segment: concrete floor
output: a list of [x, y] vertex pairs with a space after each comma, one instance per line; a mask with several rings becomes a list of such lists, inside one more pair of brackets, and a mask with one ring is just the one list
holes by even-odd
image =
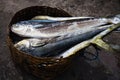
[[[9, 24], [10, 20], [15, 13], [21, 9], [22, 9], [29, 6], [41, 6], [41, 5], [54, 7], [58, 7], [66, 11], [72, 15], [75, 16], [90, 16], [101, 17], [113, 15], [118, 14], [120, 14], [120, 0], [0, 0], [0, 80], [40, 80], [35, 77], [30, 75], [30, 74], [25, 73], [20, 70], [16, 68], [12, 61], [11, 55], [6, 43], [7, 31], [7, 25]], [[120, 59], [118, 60], [115, 56], [114, 54], [101, 50], [98, 60], [88, 61], [81, 57], [77, 57], [72, 63], [72, 64], [71, 68], [60, 75], [55, 79], [53, 80], [120, 80], [120, 63]], [[112, 33], [112, 34], [106, 37], [105, 40], [109, 42], [119, 44], [120, 46], [120, 33]], [[116, 56], [120, 57], [119, 55]]]

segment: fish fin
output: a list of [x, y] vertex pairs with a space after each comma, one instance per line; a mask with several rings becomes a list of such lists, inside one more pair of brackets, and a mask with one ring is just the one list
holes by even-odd
[[108, 44], [101, 39], [97, 39], [93, 42], [91, 43], [95, 44], [100, 47], [104, 49], [109, 51], [114, 52], [114, 49]]
[[81, 19], [90, 19], [95, 17], [83, 17], [85, 16], [79, 17], [57, 17], [45, 16], [36, 16], [31, 19], [33, 20], [47, 20], [60, 21], [70, 20]]
[[37, 44], [34, 44], [31, 46], [35, 48], [36, 47], [41, 47], [45, 45], [47, 43], [35, 43]]
[[42, 15], [40, 16], [36, 16], [31, 19], [33, 20], [48, 20], [49, 18], [49, 16], [46, 16]]
[[103, 37], [114, 30], [115, 29], [119, 27], [120, 25], [120, 23], [116, 24], [115, 24], [107, 29], [96, 36], [95, 36], [91, 42], [91, 43], [95, 44], [100, 47], [106, 50], [113, 52], [115, 52], [115, 50], [108, 44], [102, 40], [102, 36]]
[[91, 44], [91, 42], [90, 44], [91, 40], [88, 40], [84, 41], [74, 46], [68, 50], [64, 52], [58, 56], [55, 57], [57, 58], [61, 58], [59, 57], [65, 58], [74, 54], [83, 49], [87, 47]]

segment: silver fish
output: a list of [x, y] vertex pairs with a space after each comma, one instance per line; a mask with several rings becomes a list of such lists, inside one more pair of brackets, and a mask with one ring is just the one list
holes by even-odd
[[[65, 36], [69, 37], [75, 35], [84, 33], [89, 30], [91, 31], [92, 30], [101, 25], [110, 24], [108, 23], [117, 24], [119, 21], [120, 23], [120, 19], [116, 17], [112, 19], [102, 18], [96, 19], [98, 18], [87, 18], [80, 20], [82, 19], [70, 20], [72, 21], [67, 20], [54, 22], [50, 23], [42, 23], [37, 22], [33, 25], [34, 24], [26, 24], [22, 23], [21, 25], [21, 23], [13, 24], [11, 28], [12, 32], [13, 32], [21, 36], [26, 37], [44, 38], [57, 37]], [[36, 24], [37, 23], [39, 24]]]
[[59, 21], [71, 20], [82, 19], [95, 18], [93, 17], [57, 17], [45, 16], [36, 16], [31, 19], [33, 20], [46, 20]]
[[[50, 43], [55, 42], [55, 39], [53, 38], [39, 39], [35, 38], [32, 38], [28, 39], [24, 39], [20, 41], [13, 45], [20, 50], [21, 49], [25, 49], [23, 48], [28, 49], [35, 49], [33, 48], [44, 46], [46, 44]], [[56, 40], [57, 40], [57, 39], [56, 38]]]
[[[39, 34], [36, 34], [40, 32], [38, 31], [39, 29], [45, 31], [47, 31], [43, 29], [53, 28], [51, 30], [54, 28], [56, 28], [56, 26], [59, 26], [63, 24], [64, 26], [65, 22], [61, 22], [50, 20], [29, 20], [27, 21], [21, 21], [15, 24], [14, 23], [11, 29], [12, 31], [13, 32], [19, 35], [21, 35], [27, 37], [25, 36], [30, 37], [44, 37], [45, 35], [43, 32], [41, 35], [41, 30], [39, 36], [36, 36]], [[31, 31], [32, 32], [34, 32], [33, 35], [30, 36]], [[22, 35], [21, 33], [22, 30]], [[35, 33], [34, 31], [35, 29]]]
[[20, 50], [33, 55], [36, 56], [47, 57], [51, 56], [55, 56], [70, 48], [75, 45], [81, 42], [89, 39], [93, 37], [102, 31], [111, 26], [113, 25], [111, 24], [109, 25], [101, 26], [96, 28], [95, 30], [89, 31], [89, 30], [82, 34], [81, 34], [67, 38], [65, 38], [61, 40], [60, 41], [59, 37], [53, 38], [37, 39], [32, 38], [34, 39], [26, 39], [19, 42], [15, 44], [15, 47]]
[[115, 51], [120, 53], [120, 45], [116, 44], [109, 44]]
[[[41, 20], [43, 22], [48, 22], [57, 21], [55, 22], [60, 21], [71, 20], [82, 19], [80, 20], [84, 19], [82, 20], [87, 19], [91, 19], [95, 17], [87, 17], [83, 16], [79, 17], [55, 17], [47, 16], [43, 16], [39, 15], [41, 16], [36, 16], [31, 19], [36, 21], [39, 20], [37, 21]], [[119, 28], [114, 31], [116, 32], [120, 32], [120, 28]], [[119, 14], [114, 17], [116, 17], [120, 18], [120, 14]], [[111, 18], [111, 17], [110, 16], [110, 18]]]
[[97, 35], [90, 39], [84, 41], [80, 43], [79, 43], [76, 45], [67, 50], [59, 55], [56, 56], [56, 58], [61, 58], [59, 57], [65, 58], [74, 54], [82, 49], [83, 49], [90, 45], [90, 44], [94, 44], [104, 49], [112, 52], [115, 53], [115, 51], [113, 50], [115, 50], [119, 51], [120, 47], [119, 49], [119, 44], [117, 47], [113, 47], [113, 45], [110, 45], [103, 41], [102, 38], [103, 37], [107, 35], [107, 34], [111, 32], [115, 29], [119, 27], [120, 27], [120, 23], [116, 24], [103, 31]]

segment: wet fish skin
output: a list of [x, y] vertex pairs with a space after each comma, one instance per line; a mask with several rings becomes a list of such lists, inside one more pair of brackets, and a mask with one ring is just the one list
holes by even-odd
[[[33, 33], [34, 28], [37, 29], [37, 28], [41, 28], [45, 27], [47, 23], [50, 23], [55, 22], [57, 21], [53, 21], [45, 20], [46, 21], [38, 20], [30, 20], [26, 21], [21, 21], [17, 23], [12, 25], [11, 30], [13, 32], [16, 34], [20, 35], [20, 36], [24, 36], [24, 33], [25, 35], [27, 31], [28, 33], [31, 32], [32, 31]], [[51, 26], [52, 24], [49, 25], [49, 24], [46, 26]], [[41, 23], [42, 23], [42, 24], [41, 25]], [[21, 33], [22, 33], [23, 34], [21, 34]], [[30, 34], [31, 34], [32, 33], [30, 33]], [[29, 35], [28, 34], [28, 36], [29, 36]]]
[[[29, 20], [27, 21], [21, 21], [17, 23], [12, 25], [11, 30], [13, 32], [21, 36], [25, 37], [43, 37], [48, 34], [50, 33], [44, 34], [46, 33], [41, 33], [42, 31], [46, 31], [44, 29], [48, 28], [52, 28], [50, 30], [54, 29], [53, 30], [55, 29], [53, 28], [57, 28], [53, 26], [61, 26], [60, 25], [64, 26], [64, 23], [66, 26], [65, 22], [61, 22], [50, 20]], [[38, 30], [41, 29], [41, 32]], [[38, 35], [38, 34], [42, 34], [39, 36]], [[33, 33], [35, 34], [30, 34]], [[59, 28], [61, 27], [57, 27]]]
[[19, 24], [29, 24], [33, 25], [34, 28], [34, 25], [42, 23], [49, 23], [56, 22], [58, 21], [48, 20], [27, 20], [25, 21], [20, 21]]
[[113, 48], [113, 45], [110, 45], [103, 41], [102, 38], [107, 35], [107, 34], [111, 32], [117, 28], [120, 27], [120, 23], [116, 24], [115, 24], [110, 27], [107, 29], [101, 32], [92, 38], [84, 41], [80, 43], [79, 43], [76, 45], [72, 47], [66, 51], [62, 53], [61, 54], [56, 56], [56, 58], [60, 58], [62, 55], [62, 58], [65, 58], [76, 53], [77, 52], [85, 48], [91, 44], [94, 44], [104, 49], [113, 53], [117, 53], [116, 52], [115, 50], [119, 51], [119, 46], [115, 47], [115, 45]]
[[[21, 43], [25, 40], [19, 42], [19, 43], [15, 44], [18, 45], [18, 49], [27, 53], [37, 56], [45, 57], [46, 55], [46, 57], [53, 56], [57, 55], [68, 49], [76, 44], [88, 39], [92, 38], [93, 37], [99, 33], [104, 30], [108, 27], [112, 25], [107, 25], [106, 27], [104, 26], [93, 31], [89, 31], [83, 34], [81, 34], [76, 36], [70, 37], [72, 38], [63, 39], [59, 41], [59, 39], [54, 40], [56, 41], [50, 42], [49, 39], [47, 44], [45, 44], [43, 43], [45, 43], [45, 41], [44, 39], [42, 43], [41, 41], [43, 40], [39, 39], [37, 40], [35, 39], [31, 40], [33, 39], [28, 39], [24, 44], [24, 46], [21, 44], [20, 43]], [[33, 45], [30, 45], [31, 43], [31, 41], [33, 41], [35, 46], [36, 46], [35, 49]], [[22, 48], [19, 48], [19, 46], [22, 46], [24, 47]], [[39, 44], [37, 43], [41, 43], [44, 44], [44, 45]], [[29, 40], [29, 46], [28, 44], [27, 42], [28, 42]], [[26, 49], [25, 47], [26, 44]], [[28, 46], [30, 47], [27, 47]]]
[[[102, 29], [97, 29], [93, 31], [86, 32], [86, 33], [71, 37], [71, 38], [61, 40], [61, 41], [56, 42], [48, 44], [45, 45], [45, 46], [37, 48], [37, 49], [34, 50], [36, 51], [33, 51], [34, 55], [45, 57], [43, 56], [47, 56], [48, 57], [54, 54], [54, 56], [55, 56], [65, 51], [78, 43], [82, 43], [80, 42], [90, 39], [102, 31], [106, 29], [107, 28], [100, 28]], [[57, 51], [61, 49], [64, 49], [60, 51], [60, 53], [55, 54], [52, 52]], [[39, 54], [40, 52], [40, 55]]]
[[[19, 33], [22, 29], [23, 31], [23, 32], [27, 30], [28, 32], [27, 28], [29, 28], [29, 30], [32, 30], [34, 28], [41, 28], [47, 25], [44, 24], [55, 22], [56, 22], [58, 21], [45, 20], [28, 20], [26, 21], [21, 21], [17, 23], [12, 25], [14, 27], [11, 27], [11, 30], [16, 33], [16, 32], [14, 31], [19, 31], [17, 33]], [[41, 23], [42, 23], [42, 24], [41, 25]], [[50, 26], [50, 25], [49, 24], [49, 26]]]
[[[84, 33], [88, 27], [90, 31], [93, 28], [95, 28], [101, 25], [105, 25], [106, 24], [111, 23], [115, 24], [119, 22], [120, 20], [117, 21], [113, 19], [111, 19], [101, 18], [97, 19], [93, 18], [95, 19], [87, 18], [89, 19], [81, 20], [65, 21], [55, 22], [43, 24], [43, 23], [34, 24], [34, 26], [30, 24], [18, 24], [20, 23], [14, 24], [11, 28], [12, 32], [13, 32], [21, 36], [25, 37], [29, 37], [44, 38], [48, 38], [53, 37], [64, 36], [64, 35], [68, 36], [72, 34], [73, 35], [74, 35], [77, 33], [73, 34], [73, 33], [78, 31], [82, 33]], [[81, 29], [82, 31], [82, 32], [80, 31]]]
[[90, 19], [95, 17], [57, 17], [45, 16], [39, 15], [41, 16], [36, 16], [31, 19], [34, 20], [46, 20], [59, 21], [71, 20], [82, 19], [86, 19], [90, 18]]
[[46, 44], [54, 41], [55, 40], [50, 38], [48, 39], [39, 39], [35, 38], [31, 38], [29, 39], [24, 39], [20, 41], [13, 45], [15, 46], [15, 47], [19, 49], [19, 50], [23, 48], [30, 49], [31, 49], [42, 46]]

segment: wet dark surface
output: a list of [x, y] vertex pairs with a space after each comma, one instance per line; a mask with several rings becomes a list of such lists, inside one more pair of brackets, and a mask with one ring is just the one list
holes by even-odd
[[[20, 70], [16, 68], [12, 61], [11, 55], [6, 43], [7, 31], [7, 25], [9, 24], [10, 20], [15, 13], [21, 9], [22, 9], [29, 6], [43, 5], [46, 6], [58, 7], [70, 13], [71, 15], [76, 16], [91, 16], [102, 17], [111, 15], [120, 14], [120, 0], [58, 0], [60, 1], [52, 0], [0, 0], [0, 80], [40, 80], [35, 77]], [[120, 57], [119, 52], [114, 54], [101, 49], [100, 54], [99, 52], [99, 57], [95, 60], [90, 61], [85, 59], [84, 58], [79, 56], [74, 59], [72, 63], [71, 61], [72, 66], [62, 74], [58, 76], [53, 80], [120, 80]], [[110, 43], [119, 44], [120, 46], [120, 33], [116, 33], [114, 32], [105, 38], [106, 41]]]

